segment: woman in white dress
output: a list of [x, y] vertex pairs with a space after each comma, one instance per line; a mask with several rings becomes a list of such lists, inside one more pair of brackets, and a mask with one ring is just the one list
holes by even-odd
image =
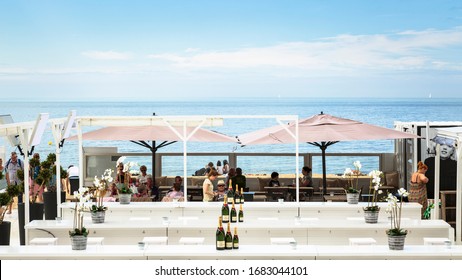
[[218, 174], [216, 170], [214, 169], [212, 169], [208, 174], [206, 179], [204, 180], [203, 185], [203, 201], [206, 202], [213, 201], [216, 194], [213, 190], [214, 187], [212, 181], [216, 180], [218, 176]]

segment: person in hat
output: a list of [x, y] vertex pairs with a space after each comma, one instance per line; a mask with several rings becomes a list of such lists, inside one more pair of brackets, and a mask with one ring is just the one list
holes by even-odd
[[222, 201], [224, 200], [224, 196], [228, 193], [227, 192], [225, 189], [225, 185], [226, 187], [224, 180], [219, 180], [217, 184], [216, 200], [218, 201]]

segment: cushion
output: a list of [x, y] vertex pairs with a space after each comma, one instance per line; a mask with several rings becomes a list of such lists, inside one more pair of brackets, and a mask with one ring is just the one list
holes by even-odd
[[399, 176], [398, 172], [394, 171], [392, 172], [386, 172], [385, 175], [385, 180], [384, 185], [388, 186], [392, 186], [398, 188], [399, 186]]
[[264, 187], [268, 187], [268, 184], [270, 180], [270, 178], [266, 177], [256, 177], [258, 178], [259, 186], [259, 190], [261, 191], [265, 191]]
[[153, 185], [158, 186], [166, 186], [167, 184], [167, 176], [163, 176], [159, 177], [155, 177], [155, 184]]
[[203, 183], [206, 177], [204, 176], [205, 177], [193, 178], [191, 180], [191, 185], [194, 186], [203, 186]]

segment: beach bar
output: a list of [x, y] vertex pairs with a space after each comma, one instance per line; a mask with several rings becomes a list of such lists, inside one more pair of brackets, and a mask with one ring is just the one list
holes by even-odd
[[[285, 122], [298, 123], [298, 116], [211, 116], [125, 117], [80, 117], [71, 112], [67, 118], [50, 120], [44, 116], [40, 116], [38, 122], [43, 129], [50, 124], [53, 130], [58, 151], [60, 143], [70, 136], [70, 128], [75, 126], [78, 134], [74, 136], [79, 142], [80, 188], [88, 184], [85, 162], [87, 156], [84, 151], [85, 134], [82, 129], [87, 126], [108, 127], [131, 126], [135, 127], [158, 126], [170, 129], [176, 138], [162, 140], [183, 141], [184, 193], [184, 202], [135, 202], [125, 205], [107, 201], [106, 222], [94, 224], [88, 212], [84, 214], [83, 221], [91, 237], [99, 241], [80, 252], [74, 252], [70, 246], [69, 232], [73, 227], [73, 219], [75, 212], [73, 197], [68, 195], [69, 201], [58, 204], [58, 216], [56, 220], [34, 220], [25, 224], [26, 246], [0, 246], [0, 259], [211, 259], [408, 259], [462, 259], [462, 248], [458, 229], [458, 238], [454, 240], [454, 229], [446, 222], [440, 219], [421, 220], [421, 205], [416, 203], [404, 203], [401, 220], [408, 233], [403, 252], [388, 250], [386, 230], [391, 226], [385, 203], [379, 203], [380, 211], [377, 223], [365, 223], [362, 209], [368, 205], [368, 195], [359, 204], [351, 204], [335, 199], [341, 197], [341, 178], [335, 178], [335, 187], [326, 185], [320, 177], [316, 178], [318, 194], [314, 189], [302, 200], [300, 196], [299, 175], [300, 164], [298, 125], [293, 133], [285, 128]], [[297, 191], [293, 201], [246, 201], [243, 205], [246, 220], [231, 225], [238, 227], [241, 247], [230, 254], [221, 254], [215, 248], [216, 221], [221, 214], [222, 202], [192, 202], [188, 196], [188, 187], [194, 188], [193, 178], [188, 178], [187, 167], [187, 144], [201, 127], [221, 126], [225, 118], [272, 118], [294, 139], [294, 173], [286, 180]], [[0, 136], [20, 136], [21, 142], [26, 149], [39, 144], [40, 137], [33, 141], [29, 139], [35, 128], [33, 123], [0, 125]], [[31, 245], [41, 239], [51, 238], [54, 243], [50, 245]], [[163, 244], [149, 247], [143, 240], [162, 240]], [[367, 189], [370, 178], [364, 176], [363, 183]], [[400, 164], [381, 163], [381, 166], [394, 167]], [[400, 176], [401, 183], [392, 190], [406, 184]], [[438, 243], [445, 247], [430, 245], [431, 241]], [[29, 196], [27, 182], [25, 197]], [[459, 199], [457, 205], [459, 213], [461, 208]], [[135, 140], [157, 140], [153, 139], [130, 139]], [[29, 168], [26, 162], [25, 171]]]

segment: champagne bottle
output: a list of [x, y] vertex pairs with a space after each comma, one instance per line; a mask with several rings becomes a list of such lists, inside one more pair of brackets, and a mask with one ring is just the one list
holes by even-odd
[[219, 250], [224, 250], [225, 248], [225, 235], [224, 230], [222, 224], [222, 219], [223, 218], [219, 217], [219, 222], [218, 227], [216, 233], [216, 249]]
[[244, 204], [244, 192], [243, 188], [241, 188], [240, 197], [240, 204]]
[[233, 244], [233, 249], [239, 249], [239, 239], [237, 231], [237, 227], [234, 228]]
[[232, 185], [232, 181], [230, 179], [229, 183], [229, 186], [227, 194], [228, 200], [228, 204], [231, 204], [234, 200], [234, 194]]
[[225, 238], [225, 249], [228, 250], [233, 248], [233, 239], [230, 229], [230, 224], [228, 221], [227, 232]]
[[239, 204], [241, 203], [240, 200], [239, 190], [236, 186], [236, 189], [234, 195], [234, 200], [235, 204]]
[[240, 204], [240, 208], [239, 215], [238, 219], [240, 223], [244, 222], [244, 215], [243, 208], [242, 204]]
[[228, 196], [224, 195], [224, 199], [222, 208], [221, 213], [222, 220], [224, 223], [228, 223], [229, 221], [229, 208], [227, 204], [227, 197]]
[[237, 222], [237, 212], [235, 208], [235, 204], [233, 200], [232, 207], [230, 213], [230, 221], [233, 223]]

